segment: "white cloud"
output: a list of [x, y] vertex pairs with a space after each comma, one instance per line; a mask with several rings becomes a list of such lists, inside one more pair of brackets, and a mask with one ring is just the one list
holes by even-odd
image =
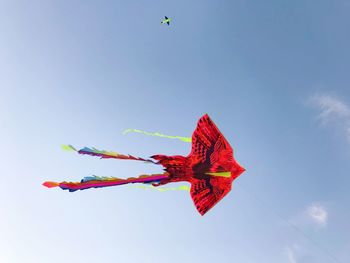
[[319, 204], [313, 204], [307, 208], [307, 212], [306, 212], [309, 218], [314, 222], [320, 226], [326, 226], [328, 219], [328, 213], [326, 209], [322, 206]]
[[339, 99], [333, 96], [324, 94], [322, 95], [317, 95], [313, 96], [310, 100], [311, 104], [319, 109], [320, 113], [318, 117], [324, 125], [331, 122], [335, 124], [343, 130], [348, 141], [350, 144], [350, 107], [345, 103]]
[[294, 244], [289, 244], [289, 245], [285, 247], [285, 250], [288, 261], [288, 263], [292, 263], [305, 262], [305, 260], [304, 260], [306, 256], [305, 252], [305, 247], [304, 243], [301, 247], [300, 243], [292, 243]]
[[334, 256], [321, 246], [320, 246], [318, 242], [314, 240], [312, 235], [307, 234], [309, 228], [315, 230], [313, 231], [318, 231], [327, 226], [328, 221], [329, 217], [329, 213], [327, 207], [327, 203], [315, 202], [306, 206], [298, 213], [292, 218], [288, 220], [288, 224], [292, 226], [292, 228], [296, 229], [299, 234], [297, 239], [292, 243], [288, 244], [285, 248], [285, 254], [288, 260], [287, 262], [289, 263], [308, 262], [310, 257], [313, 253], [312, 254], [313, 249], [317, 248], [317, 253], [321, 249], [325, 253], [334, 258]]
[[316, 227], [326, 227], [328, 222], [329, 217], [329, 213], [325, 205], [319, 202], [315, 202], [307, 206], [299, 213], [289, 220], [289, 222], [297, 228], [302, 227], [302, 228], [307, 227], [315, 228]]
[[288, 258], [288, 262], [291, 263], [297, 263], [295, 251], [290, 247], [287, 247], [286, 250], [287, 256]]

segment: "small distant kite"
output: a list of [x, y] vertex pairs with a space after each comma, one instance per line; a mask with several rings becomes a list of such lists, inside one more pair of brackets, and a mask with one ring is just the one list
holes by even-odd
[[165, 24], [165, 23], [169, 26], [170, 25], [170, 21], [173, 19], [166, 17], [168, 16], [165, 16], [165, 20], [164, 18], [161, 22], [161, 24]]
[[[230, 192], [233, 180], [246, 170], [233, 158], [233, 149], [207, 114], [206, 114], [199, 119], [196, 129], [191, 138], [175, 136], [168, 136], [157, 133], [147, 135], [152, 135], [177, 139], [189, 142], [192, 142], [192, 149], [189, 155], [186, 157], [178, 155], [173, 156], [159, 155], [154, 155], [147, 159], [105, 151], [100, 151], [94, 148], [84, 148], [78, 151], [71, 145], [64, 146], [66, 150], [71, 150], [76, 151], [80, 154], [85, 154], [102, 158], [110, 158], [143, 161], [164, 166], [164, 173], [160, 174], [142, 175], [136, 178], [121, 179], [114, 177], [102, 177], [92, 176], [83, 178], [80, 182], [46, 182], [42, 184], [47, 187], [59, 187], [64, 190], [69, 190], [70, 192], [92, 188], [96, 188], [135, 183], [150, 184], [154, 186], [159, 186], [174, 182], [188, 182], [191, 184], [190, 193], [193, 201], [199, 213], [203, 215], [214, 206], [226, 195]], [[138, 130], [127, 130], [130, 131], [143, 132]]]

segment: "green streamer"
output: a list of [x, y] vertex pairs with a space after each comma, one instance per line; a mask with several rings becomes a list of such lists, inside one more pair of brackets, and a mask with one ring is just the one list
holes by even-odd
[[78, 151], [71, 145], [61, 145], [61, 148], [66, 151]]
[[166, 135], [157, 132], [153, 133], [144, 131], [135, 129], [128, 129], [123, 132], [124, 136], [125, 135], [128, 133], [132, 132], [139, 133], [149, 136], [154, 136], [166, 138], [173, 139], [178, 139], [184, 142], [191, 143], [192, 141], [193, 140], [189, 137], [174, 136]]
[[143, 185], [133, 185], [129, 187], [138, 188], [140, 188], [146, 190], [155, 190], [160, 192], [173, 191], [190, 191], [190, 187], [186, 185], [182, 185], [182, 186], [168, 188], [162, 187], [163, 188], [158, 187]]

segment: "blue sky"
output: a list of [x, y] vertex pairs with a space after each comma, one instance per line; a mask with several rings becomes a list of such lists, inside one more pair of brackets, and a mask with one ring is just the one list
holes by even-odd
[[[342, 263], [350, 260], [349, 162], [350, 154], [350, 81], [348, 71], [350, 64], [350, 38], [348, 34], [350, 3], [345, 1], [49, 1], [0, 0], [0, 140], [2, 146], [0, 176], [0, 261], [5, 263], [136, 262], [269, 262], [273, 263], [332, 262], [332, 254]], [[64, 152], [60, 148], [61, 144], [71, 144], [77, 147], [89, 146], [147, 157], [156, 153], [188, 155], [190, 145], [182, 142], [133, 134], [123, 135], [123, 129], [134, 128], [189, 137], [202, 113], [208, 113], [235, 149], [235, 158], [248, 170], [234, 182], [232, 192], [203, 218], [197, 213], [187, 192], [179, 191], [160, 192], [131, 188], [126, 186], [69, 193], [58, 189], [47, 190], [40, 184], [46, 180], [78, 180], [89, 175], [127, 177], [160, 171], [159, 167], [141, 163], [96, 159]], [[174, 19], [170, 27], [159, 24], [164, 15]]]

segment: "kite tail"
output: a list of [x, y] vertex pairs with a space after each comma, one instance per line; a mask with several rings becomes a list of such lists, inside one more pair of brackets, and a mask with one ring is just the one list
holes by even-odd
[[103, 177], [93, 176], [85, 177], [79, 182], [66, 182], [66, 181], [58, 183], [57, 182], [53, 182], [47, 181], [42, 184], [48, 188], [59, 187], [64, 190], [68, 190], [71, 192], [78, 190], [83, 190], [91, 188], [100, 188], [126, 184], [133, 183], [144, 183], [142, 184], [158, 183], [165, 179], [167, 179], [169, 175], [167, 172], [162, 174], [142, 175], [136, 178], [134, 177], [123, 179], [118, 178], [114, 177]]
[[154, 136], [166, 138], [171, 139], [178, 139], [184, 142], [190, 142], [192, 141], [191, 137], [187, 137], [175, 136], [165, 135], [157, 132], [153, 133], [140, 130], [134, 129], [128, 129], [124, 131], [123, 134], [126, 134], [131, 132], [140, 133], [149, 136]]
[[171, 191], [190, 191], [190, 187], [186, 185], [182, 185], [177, 187], [172, 187], [168, 188], [164, 187], [156, 187], [152, 185], [132, 185], [134, 186], [129, 186], [131, 187], [138, 188], [146, 190], [155, 190], [160, 192]]
[[149, 159], [145, 159], [140, 157], [136, 157], [129, 155], [120, 154], [115, 152], [102, 150], [99, 150], [95, 148], [91, 148], [85, 147], [79, 150], [76, 150], [73, 146], [69, 145], [61, 145], [62, 149], [70, 151], [75, 151], [79, 153], [80, 154], [84, 154], [92, 156], [97, 156], [101, 158], [102, 159], [108, 159], [110, 158], [128, 160], [134, 160], [148, 162], [156, 164], [158, 164], [154, 161]]

